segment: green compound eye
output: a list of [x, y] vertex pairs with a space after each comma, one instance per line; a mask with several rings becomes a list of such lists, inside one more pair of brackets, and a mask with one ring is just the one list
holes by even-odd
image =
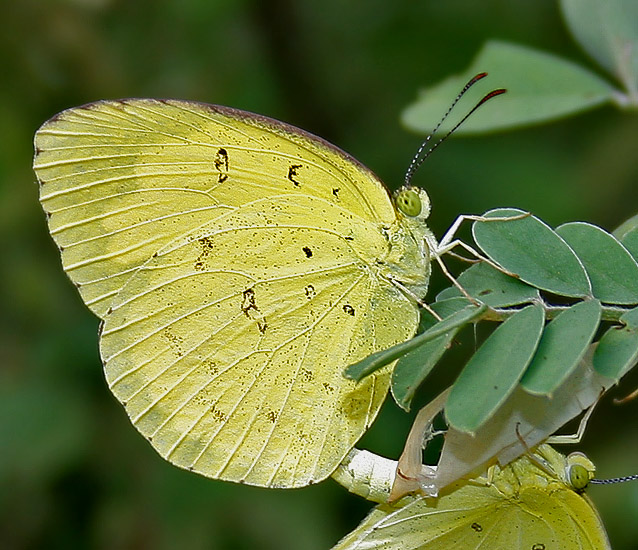
[[574, 452], [567, 456], [567, 463], [565, 473], [567, 479], [566, 480], [572, 487], [576, 491], [581, 491], [585, 489], [594, 476], [595, 468], [592, 462], [583, 454], [579, 452]]
[[568, 471], [569, 481], [575, 490], [579, 491], [585, 489], [589, 483], [590, 479], [591, 479], [590, 474], [586, 467], [580, 464], [574, 464], [570, 466]]
[[421, 213], [422, 207], [421, 199], [418, 193], [412, 189], [401, 189], [396, 196], [396, 204], [398, 209], [404, 214], [411, 217], [416, 217]]

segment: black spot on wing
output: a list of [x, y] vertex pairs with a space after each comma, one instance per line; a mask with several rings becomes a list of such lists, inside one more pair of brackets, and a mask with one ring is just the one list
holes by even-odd
[[243, 300], [240, 308], [247, 317], [256, 321], [257, 327], [260, 333], [263, 334], [266, 332], [267, 326], [266, 320], [256, 304], [255, 290], [251, 288], [249, 288], [243, 291]]
[[206, 261], [209, 255], [212, 253], [214, 246], [213, 238], [210, 236], [206, 236], [198, 239], [198, 242], [201, 246], [202, 250], [198, 257], [196, 258], [193, 266], [196, 271], [205, 271], [206, 267]]
[[355, 309], [349, 304], [345, 304], [343, 307], [343, 311], [349, 315], [354, 316], [355, 314]]
[[251, 310], [258, 311], [257, 307], [255, 303], [255, 294], [253, 288], [249, 288], [243, 291], [243, 301], [241, 307], [242, 310], [246, 316], [250, 317]]
[[217, 151], [214, 162], [215, 169], [219, 172], [218, 177], [218, 183], [223, 183], [228, 178], [229, 166], [229, 160], [228, 153], [225, 148], [221, 148]]
[[331, 394], [335, 392], [336, 390], [336, 388], [332, 385], [327, 382], [323, 382], [322, 385], [327, 394]]
[[312, 257], [313, 254], [311, 249], [308, 247], [306, 246], [302, 248], [302, 249], [306, 256], [308, 258]]
[[301, 166], [303, 165], [291, 165], [289, 166], [288, 175], [288, 180], [290, 180], [294, 185], [298, 187], [300, 186], [300, 182], [296, 179], [298, 175], [298, 170], [303, 167]]

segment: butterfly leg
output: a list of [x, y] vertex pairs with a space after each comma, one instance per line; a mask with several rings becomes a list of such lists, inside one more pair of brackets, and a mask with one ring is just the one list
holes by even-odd
[[546, 443], [555, 444], [575, 444], [580, 442], [584, 434], [588, 422], [600, 398], [600, 396], [588, 409], [580, 421], [579, 426], [575, 434], [555, 435], [548, 438]]
[[539, 453], [532, 449], [530, 449], [519, 430], [520, 422], [516, 422], [516, 433], [517, 437], [521, 443], [525, 450], [525, 453], [529, 460], [537, 465], [541, 469], [550, 475], [554, 475], [554, 472], [549, 462], [542, 457]]
[[[477, 261], [481, 261], [486, 263], [495, 269], [511, 277], [518, 278], [518, 275], [505, 269], [485, 256], [483, 255], [474, 248], [460, 239], [455, 239], [443, 248], [436, 249], [434, 254], [437, 259], [444, 254], [448, 254], [463, 260], [472, 262]], [[477, 259], [475, 260], [469, 259], [457, 254], [453, 253], [452, 248], [461, 247]]]
[[434, 253], [434, 258], [438, 263], [440, 268], [443, 273], [463, 295], [467, 299], [473, 304], [477, 306], [481, 304], [473, 297], [466, 290], [450, 272], [447, 268], [440, 255]]
[[511, 221], [527, 217], [531, 214], [526, 212], [515, 216], [499, 217], [488, 217], [472, 215], [462, 215], [458, 216], [446, 232], [439, 242], [439, 248], [448, 248], [448, 245], [457, 239], [454, 238], [459, 228], [463, 222], [468, 221], [493, 222], [496, 221]]
[[407, 296], [414, 300], [419, 306], [427, 311], [438, 321], [443, 321], [442, 317], [427, 304], [424, 300], [419, 297], [406, 287], [394, 277], [388, 277], [391, 283], [393, 284]]
[[463, 241], [455, 238], [456, 233], [463, 222], [468, 221], [493, 222], [496, 221], [510, 221], [524, 218], [529, 216], [529, 213], [524, 213], [516, 216], [487, 218], [483, 216], [465, 215], [458, 216], [439, 242], [432, 248], [434, 256], [441, 256], [444, 254], [449, 254], [462, 260], [471, 262], [476, 261], [451, 252], [454, 248], [460, 247], [467, 251], [477, 260], [484, 262], [509, 276], [517, 277], [517, 275], [506, 270], [491, 260], [480, 253], [474, 248]]
[[[509, 276], [517, 278], [516, 274], [510, 272], [483, 255], [470, 245], [459, 239], [455, 238], [456, 233], [463, 222], [468, 221], [479, 221], [483, 222], [504, 221], [519, 219], [529, 216], [529, 212], [516, 216], [487, 218], [482, 216], [466, 215], [458, 216], [451, 226], [446, 232], [440, 241], [427, 242], [432, 253], [432, 257], [436, 260], [444, 274], [461, 293], [465, 297], [473, 304], [478, 305], [477, 300], [469, 294], [466, 290], [449, 271], [442, 260], [442, 255], [447, 254], [453, 256], [462, 260], [471, 262], [478, 261], [483, 261], [495, 269]], [[473, 256], [475, 260], [463, 256], [455, 253], [453, 249], [458, 247], [462, 248], [467, 252]]]
[[490, 465], [487, 469], [484, 475], [467, 479], [467, 484], [470, 485], [482, 487], [487, 487], [492, 486], [495, 475], [496, 470], [494, 465]]

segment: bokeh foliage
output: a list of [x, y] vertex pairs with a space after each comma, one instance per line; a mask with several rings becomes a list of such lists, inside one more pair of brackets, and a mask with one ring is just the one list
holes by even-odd
[[[347, 150], [396, 188], [419, 139], [400, 127], [399, 115], [421, 89], [465, 69], [487, 40], [506, 40], [554, 53], [598, 71], [569, 36], [556, 1], [385, 1], [201, 0], [169, 1], [65, 0], [6, 2], [0, 27], [0, 130], [3, 146], [0, 151], [0, 305], [0, 546], [8, 548], [66, 547], [71, 548], [328, 548], [359, 522], [367, 506], [331, 481], [297, 491], [270, 491], [212, 481], [178, 470], [161, 460], [133, 428], [104, 383], [97, 350], [97, 324], [63, 274], [56, 249], [48, 236], [31, 169], [32, 137], [39, 124], [63, 108], [103, 98], [141, 96], [182, 98], [230, 105], [282, 119], [316, 133]], [[636, 212], [638, 201], [637, 117], [607, 106], [557, 123], [493, 136], [451, 140], [422, 167], [415, 182], [427, 188], [433, 201], [432, 228], [440, 236], [458, 213], [479, 213], [495, 207], [512, 206], [533, 212], [554, 227], [577, 218], [611, 229]], [[635, 472], [638, 461], [638, 401], [615, 407], [609, 397], [597, 409], [581, 447], [596, 462], [601, 478]], [[638, 486], [630, 485], [594, 488], [590, 492], [606, 522], [615, 550], [634, 548], [638, 533]], [[410, 424], [408, 416], [390, 401], [361, 445], [388, 456], [398, 456]], [[415, 399], [414, 411], [454, 378], [464, 359], [454, 348]], [[638, 384], [637, 374], [631, 372], [615, 396], [627, 394]], [[432, 296], [446, 284], [441, 276], [434, 275]]]

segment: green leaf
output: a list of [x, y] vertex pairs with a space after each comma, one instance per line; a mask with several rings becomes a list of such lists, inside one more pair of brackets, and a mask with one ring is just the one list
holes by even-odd
[[424, 332], [407, 341], [378, 352], [374, 353], [362, 360], [349, 366], [345, 369], [344, 376], [357, 381], [405, 355], [407, 353], [416, 349], [424, 344], [460, 327], [465, 324], [477, 318], [488, 308], [484, 305], [478, 306], [470, 305], [433, 326]]
[[584, 356], [595, 334], [601, 320], [601, 304], [596, 299], [579, 303], [562, 312], [546, 326], [533, 359], [523, 376], [520, 383], [526, 391], [533, 394], [551, 396], [556, 390], [570, 375]]
[[622, 244], [615, 237], [599, 227], [585, 222], [571, 222], [558, 227], [556, 231], [568, 244], [574, 251], [584, 265], [591, 281], [594, 296], [607, 303], [618, 304], [633, 304], [638, 303], [638, 263]]
[[[394, 398], [398, 405], [409, 412], [412, 399], [416, 391], [448, 348], [456, 334], [465, 325], [458, 325], [439, 337], [427, 342], [400, 358], [395, 366], [392, 376], [391, 389]], [[464, 299], [451, 299], [435, 303], [431, 307], [445, 319], [468, 307], [468, 301]], [[431, 315], [427, 314], [428, 319], [426, 329], [438, 324]], [[466, 313], [460, 313], [460, 319], [465, 318]]]
[[[526, 284], [495, 269], [486, 263], [480, 262], [467, 269], [458, 277], [458, 281], [471, 296], [493, 308], [499, 308], [527, 303], [539, 298], [538, 290]], [[438, 294], [435, 300], [439, 301], [455, 297], [462, 296], [460, 290], [453, 285]]]
[[615, 238], [622, 242], [626, 235], [634, 229], [638, 229], [638, 213], [625, 221], [615, 229], [612, 233]]
[[[457, 312], [469, 305], [474, 305], [464, 297], [458, 296], [460, 297], [453, 297], [441, 300], [437, 300], [434, 304], [430, 304], [433, 309], [444, 319]], [[428, 315], [428, 328], [437, 322], [431, 315]]]
[[630, 93], [635, 101], [638, 97], [636, 93], [638, 89], [638, 2], [634, 0], [561, 0], [561, 7], [570, 31], [589, 55], [618, 79]]
[[613, 232], [613, 236], [620, 241], [623, 245], [633, 257], [634, 259], [638, 260], [638, 214], [633, 216], [624, 222], [617, 228]]
[[633, 329], [638, 329], [638, 307], [637, 307], [630, 310], [625, 313], [620, 317], [620, 321], [629, 327]]
[[617, 381], [630, 369], [635, 365], [638, 360], [638, 329], [628, 326], [624, 327], [614, 326], [607, 330], [600, 340], [594, 354], [593, 361], [594, 369], [600, 374]]
[[562, 225], [555, 230], [567, 243], [577, 255], [583, 264], [591, 282], [593, 295], [604, 303], [615, 304], [638, 304], [638, 263], [618, 240], [602, 229], [594, 225], [582, 222], [573, 222]]
[[623, 245], [633, 257], [633, 258], [638, 260], [638, 226], [624, 234], [621, 240], [621, 242]]
[[468, 134], [499, 130], [552, 120], [605, 103], [612, 101], [615, 92], [609, 84], [587, 69], [559, 57], [533, 49], [510, 43], [493, 41], [486, 44], [466, 71], [422, 91], [416, 101], [407, 107], [402, 114], [402, 121], [409, 129], [422, 133], [429, 133], [439, 121], [442, 113], [446, 112], [452, 100], [472, 77], [481, 72], [488, 72], [489, 77], [475, 86], [464, 96], [455, 109], [458, 117], [451, 116], [441, 127], [442, 132], [448, 131], [488, 92], [496, 88], [507, 88], [506, 94], [490, 101], [479, 109], [456, 130], [456, 134]]
[[634, 258], [636, 260], [638, 260], [638, 213], [622, 223], [614, 230], [613, 235], [618, 239]]
[[614, 381], [600, 375], [593, 370], [592, 361], [595, 343], [589, 349], [577, 367], [551, 397], [529, 394], [519, 385], [492, 417], [472, 436], [449, 427], [447, 431], [438, 463], [434, 484], [440, 490], [471, 471], [484, 470], [497, 459], [500, 464], [507, 464], [551, 436], [560, 428], [599, 400], [602, 393], [613, 385]]
[[[516, 274], [525, 282], [541, 289], [565, 296], [576, 297], [591, 296], [591, 286], [583, 265], [569, 246], [549, 226], [534, 216], [530, 215], [523, 218], [504, 221], [475, 221], [472, 230], [475, 241], [487, 256], [507, 270]], [[489, 218], [515, 216], [525, 212], [517, 209], [502, 209], [489, 210], [484, 216]]]
[[459, 376], [452, 389], [446, 405], [445, 413], [448, 424], [461, 431], [472, 434], [493, 415], [515, 388], [533, 356], [538, 344], [544, 326], [544, 311], [541, 305], [531, 305], [519, 311], [499, 326], [473, 355]]

